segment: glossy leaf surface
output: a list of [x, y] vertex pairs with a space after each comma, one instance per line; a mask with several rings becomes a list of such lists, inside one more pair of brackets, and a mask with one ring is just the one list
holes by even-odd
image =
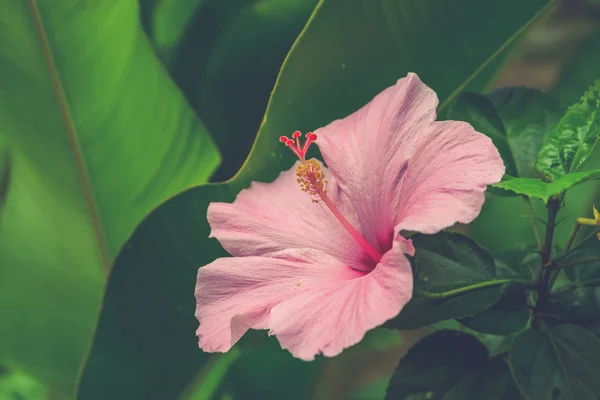
[[414, 260], [415, 270], [415, 295], [396, 318], [387, 323], [390, 327], [401, 329], [414, 329], [430, 325], [443, 320], [466, 317], [477, 314], [491, 307], [500, 299], [502, 294], [500, 286], [479, 289], [442, 299], [429, 299], [419, 296], [420, 289], [429, 293], [441, 293], [491, 281], [496, 280], [496, 273], [494, 261], [491, 255], [470, 238], [461, 234], [444, 232], [433, 236], [421, 235], [412, 240], [416, 249]]

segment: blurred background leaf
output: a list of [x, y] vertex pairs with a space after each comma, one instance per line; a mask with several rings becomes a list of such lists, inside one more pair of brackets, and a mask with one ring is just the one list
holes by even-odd
[[[292, 156], [278, 142], [279, 136], [297, 129], [307, 131], [349, 114], [409, 71], [416, 71], [426, 83], [436, 89], [443, 105], [464, 87], [477, 91], [486, 85], [493, 71], [483, 70], [490, 59], [506, 46], [546, 5], [545, 1], [517, 2], [495, 1], [483, 3], [475, 0], [454, 0], [440, 5], [438, 1], [406, 0], [401, 2], [388, 0], [347, 2], [340, 0], [325, 0], [320, 3], [304, 31], [297, 41], [282, 68], [254, 149], [245, 165], [233, 179], [225, 183], [193, 188], [163, 204], [141, 226], [120, 255], [110, 280], [97, 334], [81, 381], [80, 396], [86, 399], [151, 399], [175, 398], [203, 365], [207, 357], [196, 348], [193, 290], [197, 268], [225, 254], [216, 240], [208, 239], [209, 228], [206, 222], [206, 208], [209, 201], [232, 201], [236, 194], [253, 180], [269, 181], [293, 163]], [[277, 366], [283, 371], [293, 371], [291, 366], [283, 362]], [[307, 364], [307, 368], [318, 368], [317, 363]], [[494, 16], [482, 21], [481, 15]]]
[[219, 162], [218, 153], [206, 131], [153, 54], [139, 24], [137, 0], [113, 0], [96, 3], [9, 0], [3, 3], [0, 19], [0, 122], [3, 138], [11, 153], [11, 177], [0, 231], [0, 363], [33, 374], [62, 392], [70, 393], [94, 331], [106, 277], [120, 248], [143, 217], [159, 203], [187, 187], [207, 181]]
[[142, 22], [146, 27], [147, 32], [154, 45], [156, 51], [159, 56], [164, 62], [168, 63], [179, 43], [186, 31], [190, 26], [195, 14], [206, 0], [141, 0], [142, 12]]
[[[269, 97], [284, 58], [316, 5], [318, 0], [204, 0], [191, 22], [187, 33], [172, 51], [169, 67], [172, 75], [214, 137], [224, 161], [212, 180], [221, 181], [230, 178], [239, 169], [249, 152], [264, 114]], [[151, 13], [156, 21], [163, 9], [157, 6]], [[178, 29], [189, 16], [185, 16], [177, 25], [173, 20], [173, 28]], [[181, 4], [190, 2], [186, 0], [176, 0]]]
[[37, 380], [23, 373], [0, 368], [0, 400], [48, 400], [49, 390]]

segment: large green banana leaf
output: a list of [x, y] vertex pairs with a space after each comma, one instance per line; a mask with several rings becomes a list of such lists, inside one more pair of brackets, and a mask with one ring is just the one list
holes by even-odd
[[209, 136], [155, 57], [140, 26], [137, 0], [76, 1], [72, 0], [4, 0], [0, 9], [0, 131], [11, 153], [10, 186], [1, 220], [0, 236], [0, 364], [25, 370], [62, 391], [72, 390], [76, 375], [93, 334], [106, 280], [118, 251], [144, 216], [160, 203], [187, 187], [205, 182], [218, 164], [219, 156]]

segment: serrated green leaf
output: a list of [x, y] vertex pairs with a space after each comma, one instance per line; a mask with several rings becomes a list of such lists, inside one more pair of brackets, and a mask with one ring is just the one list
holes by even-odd
[[[534, 0], [525, 4], [514, 0], [514, 9], [505, 1], [456, 0], [442, 4], [434, 0], [364, 0], [348, 2], [344, 0], [323, 0], [320, 4], [283, 65], [252, 153], [238, 174], [228, 182], [192, 188], [163, 204], [142, 224], [120, 256], [109, 283], [96, 337], [80, 386], [80, 395], [88, 399], [151, 399], [159, 394], [174, 397], [181, 391], [181, 381], [192, 379], [204, 357], [196, 347], [193, 293], [197, 268], [226, 254], [216, 240], [208, 238], [210, 229], [206, 221], [206, 209], [210, 201], [232, 201], [239, 191], [254, 181], [269, 182], [294, 163], [293, 155], [281, 148], [278, 137], [294, 130], [308, 131], [350, 114], [409, 71], [416, 71], [427, 84], [435, 89], [443, 105], [463, 86], [470, 85], [471, 90], [481, 90], [488, 80], [490, 74], [479, 74], [482, 66], [537, 14], [547, 5], [546, 1]], [[115, 390], [115, 382], [126, 384], [127, 392]], [[420, 23], [410, 24], [403, 23], [412, 14]], [[493, 19], [486, 21], [480, 19], [481, 13], [493, 15]], [[445, 62], [445, 74], [439, 74], [439, 62]], [[140, 372], [123, 382], [131, 370]], [[158, 329], [146, 329], [149, 321]], [[177, 360], [177, 368], [173, 369], [171, 360]]]
[[480, 289], [443, 299], [427, 299], [418, 295], [419, 290], [434, 293], [440, 293], [494, 280], [496, 276], [494, 260], [488, 252], [467, 236], [457, 233], [443, 232], [435, 235], [420, 235], [412, 239], [416, 249], [414, 259], [415, 271], [415, 290], [416, 294], [396, 318], [388, 322], [387, 326], [399, 329], [415, 329], [449, 319], [471, 316], [479, 313], [493, 306], [501, 297], [502, 293], [500, 286]]
[[548, 183], [536, 178], [514, 178], [505, 176], [503, 181], [492, 186], [496, 188], [509, 191], [532, 198], [537, 198], [543, 200], [546, 204], [550, 198], [558, 196], [573, 187], [584, 182], [600, 178], [600, 169], [583, 171], [568, 174]]
[[524, 332], [516, 338], [510, 351], [509, 362], [513, 376], [522, 393], [530, 400], [569, 400], [573, 399], [590, 400], [597, 399], [600, 394], [600, 340], [587, 330], [576, 325], [561, 325], [551, 329], [542, 330], [534, 329]]
[[0, 227], [0, 338], [0, 362], [21, 368], [62, 391], [72, 391], [78, 370], [92, 337], [107, 275], [119, 250], [141, 220], [158, 204], [189, 186], [206, 182], [218, 164], [219, 156], [208, 134], [155, 57], [140, 26], [137, 1], [70, 2], [46, 0], [3, 1], [0, 22], [0, 128], [11, 153], [11, 183]]
[[537, 170], [549, 180], [554, 180], [577, 171], [592, 153], [594, 148], [600, 137], [600, 81], [596, 81], [585, 93], [578, 103], [570, 107], [561, 119], [555, 129], [546, 136], [543, 146], [539, 153], [536, 166]]

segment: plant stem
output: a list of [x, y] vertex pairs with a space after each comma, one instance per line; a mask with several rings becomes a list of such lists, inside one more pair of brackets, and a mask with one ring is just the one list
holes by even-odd
[[542, 244], [540, 234], [537, 228], [533, 211], [532, 205], [530, 199], [526, 197], [523, 197], [525, 203], [529, 218], [539, 250], [542, 251]]
[[[598, 228], [588, 235], [583, 239], [576, 245], [575, 245], [570, 253], [572, 253], [578, 250], [589, 240], [595, 236], [600, 232], [600, 228]], [[567, 254], [565, 252], [562, 256], [557, 259], [557, 261], [560, 261], [566, 258]]]
[[525, 280], [511, 279], [499, 279], [497, 280], [487, 281], [443, 292], [435, 293], [437, 292], [430, 292], [415, 288], [415, 294], [421, 297], [429, 299], [442, 299], [451, 297], [472, 291], [485, 288], [490, 287], [501, 285], [509, 283], [520, 283], [525, 284], [532, 286], [531, 282]]
[[581, 227], [581, 225], [576, 221], [574, 226], [571, 232], [564, 251], [563, 253], [566, 257], [568, 255], [574, 241]]
[[548, 213], [548, 218], [544, 243], [542, 249], [541, 257], [542, 267], [545, 268], [550, 264], [551, 260], [551, 254], [552, 250], [553, 240], [554, 231], [556, 223], [556, 218], [558, 214], [560, 207], [561, 200], [557, 198], [554, 198], [549, 201], [547, 205]]
[[550, 289], [552, 260], [551, 260], [553, 241], [553, 237], [556, 224], [556, 219], [562, 202], [562, 198], [551, 198], [547, 204], [547, 210], [548, 216], [546, 228], [545, 238], [541, 253], [541, 273], [538, 291], [538, 301], [543, 302], [547, 299]]

